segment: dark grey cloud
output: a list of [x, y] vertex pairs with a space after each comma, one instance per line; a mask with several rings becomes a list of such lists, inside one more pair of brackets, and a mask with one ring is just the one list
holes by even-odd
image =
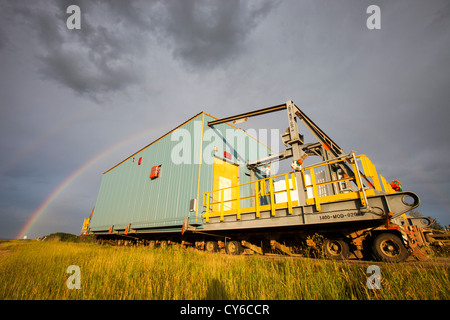
[[[220, 117], [278, 104], [291, 99], [345, 150], [367, 154], [387, 180], [399, 179], [407, 189], [417, 193], [422, 200], [421, 213], [435, 217], [444, 224], [449, 224], [450, 173], [446, 165], [450, 150], [446, 146], [450, 136], [447, 123], [449, 118], [450, 4], [443, 0], [406, 0], [285, 1], [101, 0], [72, 0], [56, 1], [12, 0], [0, 2], [0, 149], [0, 234], [15, 236], [35, 210], [69, 177], [90, 161], [116, 145], [116, 149], [97, 160], [56, 197], [33, 228], [30, 237], [63, 230], [76, 233], [94, 205], [102, 173], [136, 151], [201, 111]], [[285, 129], [288, 124], [284, 113], [249, 120], [242, 128]], [[371, 31], [366, 28], [367, 8], [371, 3], [381, 6], [382, 30]], [[74, 3], [82, 9], [81, 30], [68, 30], [66, 8]], [[150, 129], [148, 133], [135, 140], [129, 138]], [[290, 170], [289, 163], [283, 163], [284, 170]]]
[[171, 0], [161, 2], [161, 10], [152, 18], [157, 20], [156, 28], [162, 41], [171, 47], [175, 56], [185, 62], [191, 69], [204, 68], [212, 69], [225, 63], [239, 55], [245, 44], [246, 38], [258, 24], [279, 3], [275, 1], [261, 1], [257, 2], [247, 1], [201, 1], [193, 0], [179, 1]]
[[[173, 1], [136, 1], [104, 0], [86, 1], [82, 0], [37, 2], [30, 5], [29, 1], [10, 2], [4, 5], [4, 15], [15, 17], [14, 24], [24, 23], [35, 38], [31, 49], [38, 58], [38, 72], [45, 79], [49, 79], [80, 94], [99, 100], [106, 94], [123, 90], [140, 83], [154, 75], [141, 66], [148, 59], [152, 59], [153, 44], [158, 43], [155, 50], [166, 50], [191, 71], [209, 70], [222, 66], [237, 56], [243, 49], [246, 38], [252, 30], [270, 11], [276, 4], [272, 1], [264, 1], [253, 3], [246, 1], [209, 1], [195, 0]], [[66, 12], [67, 6], [75, 4], [81, 8], [81, 30], [69, 30], [66, 26], [66, 21], [69, 16]], [[0, 43], [4, 47], [4, 39]]]
[[[22, 17], [30, 27], [36, 36], [34, 52], [38, 59], [38, 71], [40, 76], [45, 79], [49, 79], [82, 95], [97, 99], [110, 92], [124, 90], [142, 80], [143, 76], [139, 72], [137, 66], [133, 63], [140, 46], [134, 43], [135, 39], [132, 32], [124, 32], [128, 25], [119, 28], [117, 24], [102, 25], [103, 13], [99, 4], [96, 8], [92, 3], [82, 1], [78, 3], [82, 9], [82, 28], [78, 30], [69, 30], [66, 26], [66, 21], [69, 16], [66, 12], [67, 6], [78, 2], [66, 1], [53, 1], [55, 2], [40, 3], [31, 9], [27, 4], [17, 4], [14, 10], [18, 17]], [[92, 14], [83, 10], [93, 9]], [[145, 55], [145, 50], [140, 51]]]

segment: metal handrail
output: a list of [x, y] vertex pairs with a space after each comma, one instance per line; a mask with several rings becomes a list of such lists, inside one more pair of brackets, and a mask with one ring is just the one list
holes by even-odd
[[[313, 189], [313, 198], [307, 198], [307, 205], [315, 205], [317, 211], [321, 211], [321, 203], [326, 202], [360, 198], [363, 207], [367, 207], [367, 195], [374, 195], [374, 191], [369, 191], [369, 189], [383, 191], [375, 167], [366, 155], [356, 155], [353, 151], [351, 154], [345, 155], [335, 159], [325, 161], [305, 167], [301, 169], [303, 181], [305, 181], [305, 171], [309, 169], [311, 180], [311, 184], [303, 184], [305, 193], [309, 187]], [[298, 205], [298, 201], [292, 201], [291, 196], [291, 191], [296, 191], [297, 189], [294, 171], [258, 180], [244, 183], [234, 186], [208, 191], [203, 194], [203, 206], [207, 208], [204, 216], [208, 222], [210, 217], [219, 215], [222, 222], [225, 215], [231, 215], [236, 214], [238, 220], [243, 210], [246, 212], [255, 212], [258, 219], [261, 211], [270, 210], [272, 216], [276, 216], [276, 209], [284, 207], [288, 209], [289, 215], [293, 212], [292, 207]], [[353, 170], [354, 175], [334, 180], [317, 183], [315, 177], [314, 169], [328, 165], [340, 163], [341, 162], [348, 162]], [[319, 196], [318, 187], [346, 181], [353, 181], [357, 187], [357, 191], [354, 191], [326, 196]], [[273, 191], [273, 183], [275, 179], [283, 176], [286, 183], [286, 190]], [[241, 197], [240, 192], [241, 186], [253, 185], [255, 195]], [[275, 194], [283, 193], [287, 192], [287, 202], [276, 204], [274, 198]], [[224, 200], [224, 194], [225, 190], [231, 190], [237, 188], [237, 197], [232, 199]], [[248, 207], [241, 207], [241, 200], [246, 200], [249, 199], [255, 199], [255, 205]], [[264, 196], [270, 197], [270, 204], [266, 205], [261, 205], [259, 199]], [[236, 203], [237, 207], [232, 205], [230, 210], [225, 210], [225, 203]], [[269, 182], [269, 191], [264, 190], [268, 187], [259, 189], [260, 184], [265, 183]], [[220, 200], [211, 202], [218, 191], [220, 195]], [[362, 173], [356, 161], [361, 160], [363, 172]], [[219, 210], [210, 210], [210, 206], [218, 206]], [[381, 178], [385, 189], [386, 189], [383, 176]], [[363, 179], [368, 186], [364, 186]], [[373, 183], [368, 179], [372, 177]], [[292, 189], [289, 181], [292, 181]], [[391, 192], [389, 189], [384, 192]]]
[[[274, 196], [276, 194], [287, 192], [287, 201], [286, 206], [288, 209], [289, 214], [292, 214], [292, 208], [295, 204], [291, 199], [290, 192], [297, 190], [295, 180], [295, 176], [293, 172], [290, 172], [266, 178], [229, 187], [214, 190], [203, 193], [203, 206], [207, 208], [204, 216], [208, 222], [210, 216], [220, 216], [222, 222], [225, 215], [236, 214], [239, 220], [242, 209], [246, 211], [255, 211], [258, 218], [261, 210], [270, 209], [272, 215], [275, 216], [275, 211], [277, 207], [275, 203]], [[286, 190], [274, 191], [273, 186], [274, 179], [279, 177], [284, 177], [286, 182]], [[255, 191], [255, 195], [240, 197], [240, 187], [252, 184]], [[237, 197], [232, 199], [224, 200], [224, 190], [231, 190], [235, 188], [237, 188]], [[255, 199], [255, 206], [241, 207], [241, 200], [246, 200], [249, 199]], [[270, 205], [260, 205], [260, 197], [263, 197], [267, 195], [270, 199]], [[269, 183], [269, 191], [267, 194], [264, 189], [260, 189], [259, 186], [261, 182], [266, 183], [267, 180]], [[237, 204], [235, 209], [225, 210], [224, 205], [231, 202], [232, 203], [236, 202]], [[220, 200], [211, 202], [210, 199], [214, 199], [214, 194], [220, 192]], [[214, 205], [219, 205], [219, 211], [210, 211], [210, 207]], [[290, 187], [289, 181], [292, 181], [292, 187]], [[292, 180], [288, 178], [290, 174], [292, 176]]]

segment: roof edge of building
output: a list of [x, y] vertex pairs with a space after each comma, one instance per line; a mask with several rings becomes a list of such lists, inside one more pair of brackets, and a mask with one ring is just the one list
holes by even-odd
[[[109, 172], [120, 165], [140, 152], [144, 150], [165, 137], [181, 127], [185, 125], [191, 121], [204, 114], [205, 115], [209, 116], [217, 120], [219, 120], [219, 118], [217, 118], [207, 113], [202, 111], [197, 114], [179, 125], [176, 127], [150, 143], [134, 153], [106, 171], [102, 173], [105, 174]], [[255, 140], [269, 150], [272, 151], [271, 149], [262, 143], [254, 137], [250, 135], [244, 130], [234, 126], [228, 123], [224, 123], [236, 129], [243, 131], [246, 135]]]

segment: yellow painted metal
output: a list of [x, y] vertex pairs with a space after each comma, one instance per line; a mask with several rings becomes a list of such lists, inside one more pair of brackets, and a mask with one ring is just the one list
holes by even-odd
[[364, 155], [360, 155], [359, 158], [361, 159], [362, 167], [363, 165], [364, 174], [366, 177], [370, 177], [372, 179], [374, 188], [377, 190], [382, 191], [380, 180], [379, 180], [376, 168], [375, 167], [368, 157]]
[[[197, 203], [199, 202], [200, 189], [201, 173], [202, 154], [203, 146], [203, 139], [200, 140], [199, 163], [198, 177], [197, 190], [196, 198], [197, 200], [196, 204]], [[204, 114], [202, 114], [202, 124], [201, 137], [203, 137], [204, 123]], [[196, 205], [195, 212], [196, 212], [195, 216], [196, 216], [195, 222], [197, 222], [198, 210], [198, 205]]]
[[[366, 204], [366, 197], [371, 189], [365, 190], [361, 180], [361, 175], [367, 178], [370, 177], [374, 183], [370, 183], [369, 187], [379, 191], [382, 191], [380, 180], [375, 167], [367, 156], [363, 155], [359, 155], [351, 158], [346, 158], [330, 161], [328, 161], [314, 165], [302, 169], [302, 176], [305, 182], [304, 174], [306, 168], [310, 170], [321, 167], [329, 164], [333, 164], [346, 161], [350, 162], [355, 173], [355, 177], [351, 177], [319, 183], [314, 182], [311, 184], [305, 184], [305, 188], [312, 187], [314, 192], [314, 199], [307, 199], [307, 204], [317, 204], [317, 197], [316, 193], [317, 187], [339, 182], [352, 181], [358, 186], [358, 192], [349, 192], [328, 196], [320, 196], [320, 202], [338, 201], [348, 199], [355, 199], [360, 198], [364, 207]], [[357, 159], [361, 160], [363, 168], [364, 174], [360, 172], [356, 162]], [[387, 187], [391, 188], [387, 183], [383, 182], [383, 186], [388, 190]], [[382, 182], [384, 178], [380, 175]], [[388, 192], [392, 191], [385, 191]]]
[[[306, 181], [304, 184], [305, 188], [313, 187], [318, 186], [323, 186], [334, 183], [342, 182], [346, 181], [350, 181], [354, 180], [354, 178], [348, 177], [349, 178], [344, 178], [331, 181], [321, 182], [323, 183], [317, 183], [313, 185], [314, 184], [306, 184]], [[304, 170], [302, 170], [303, 172], [303, 176], [304, 174]]]
[[[230, 202], [231, 199], [236, 199], [236, 188], [232, 187], [237, 186], [238, 182], [239, 168], [238, 166], [227, 162], [221, 159], [214, 158], [213, 189], [216, 191], [222, 190], [219, 193], [213, 194], [213, 202], [220, 202], [220, 208], [217, 203], [213, 208], [213, 211], [221, 211], [236, 210], [236, 204], [234, 201]], [[219, 201], [223, 199], [223, 202]], [[224, 206], [225, 204], [226, 208]]]
[[321, 209], [320, 202], [317, 185], [316, 186], [316, 181], [315, 177], [314, 168], [310, 168], [310, 175], [313, 188], [314, 198], [316, 209], [318, 211], [322, 210]]
[[386, 180], [381, 174], [380, 177], [380, 178], [382, 182], [383, 187], [385, 192], [390, 193], [395, 193], [395, 191]]
[[321, 167], [325, 165], [335, 164], [336, 163], [343, 162], [347, 160], [348, 159], [344, 158], [342, 159], [330, 160], [326, 161], [313, 165], [306, 167], [302, 169], [308, 169]]
[[358, 188], [358, 193], [361, 200], [361, 203], [363, 207], [366, 207], [367, 205], [365, 199], [364, 190], [362, 184], [358, 166], [357, 167], [356, 158], [353, 156], [351, 163], [355, 177], [355, 182]]
[[255, 184], [255, 205], [256, 217], [259, 218], [260, 218], [260, 211], [259, 194], [259, 181], [256, 181]]
[[[251, 182], [211, 191], [204, 193], [203, 204], [206, 208], [204, 215], [206, 222], [209, 222], [209, 218], [212, 217], [219, 216], [221, 221], [223, 221], [225, 215], [236, 215], [239, 220], [242, 213], [256, 212], [256, 217], [259, 218], [261, 210], [262, 211], [270, 210], [272, 216], [276, 216], [276, 209], [287, 207], [291, 214], [293, 212], [292, 207], [298, 205], [298, 201], [291, 201], [290, 192], [296, 190], [296, 184], [293, 180], [293, 188], [289, 188], [289, 180], [287, 186], [287, 190], [274, 191], [273, 186], [273, 180], [279, 177], [283, 177], [288, 181], [290, 173], [284, 174]], [[255, 188], [255, 196], [240, 197], [240, 188], [247, 185]], [[281, 203], [275, 203], [275, 194], [281, 193], [288, 192], [288, 201]], [[243, 208], [241, 205], [241, 200], [252, 199], [252, 197], [255, 201], [255, 206], [252, 206]], [[260, 196], [270, 196], [270, 204], [266, 205], [260, 205]], [[263, 191], [264, 187], [260, 189], [259, 184], [265, 185], [267, 181], [269, 185], [269, 193], [264, 193]], [[230, 191], [236, 189], [231, 194], [236, 195], [228, 200], [225, 195], [225, 191]], [[295, 178], [294, 173], [291, 177]], [[216, 196], [219, 192], [220, 196]], [[232, 202], [234, 205], [230, 205]]]
[[237, 193], [237, 219], [240, 220], [241, 216], [241, 205], [240, 190], [240, 186], [238, 186], [236, 187]]
[[220, 200], [220, 220], [223, 221], [224, 219], [224, 190], [223, 188], [220, 192], [221, 195]]
[[269, 178], [270, 202], [271, 210], [271, 214], [272, 216], [276, 216], [275, 207], [274, 193], [273, 186], [273, 177], [272, 177], [270, 178]]
[[295, 173], [291, 173], [291, 179], [293, 187], [293, 190], [297, 190], [296, 183]]
[[[339, 201], [344, 200], [356, 199], [360, 198], [360, 196], [358, 192], [348, 192], [346, 193], [338, 194], [320, 197], [320, 202], [322, 203]], [[369, 196], [373, 196], [376, 194], [375, 193], [374, 189], [370, 189], [365, 191], [366, 195]], [[313, 205], [315, 204], [315, 200], [314, 198], [310, 198], [306, 200], [306, 204], [309, 205]]]
[[285, 179], [286, 189], [287, 198], [288, 202], [288, 214], [292, 214], [293, 212], [291, 200], [291, 195], [289, 179]]
[[87, 230], [89, 226], [90, 220], [90, 218], [85, 218], [83, 224], [82, 230]]
[[260, 188], [261, 196], [266, 196], [266, 181], [267, 180], [263, 179], [262, 178]]
[[[336, 160], [328, 161], [302, 168], [302, 178], [305, 183], [305, 171], [309, 170], [311, 181], [308, 185], [304, 183], [305, 188], [312, 188], [313, 192], [313, 197], [306, 200], [306, 205], [315, 205], [317, 211], [321, 211], [321, 204], [331, 202], [353, 199], [360, 199], [363, 206], [367, 206], [367, 196], [375, 196], [375, 191], [383, 191], [382, 186], [385, 192], [394, 192], [383, 176], [378, 176], [375, 166], [372, 163], [365, 155], [356, 156], [353, 154], [349, 157], [341, 158]], [[297, 185], [294, 172], [291, 172], [238, 185], [232, 185], [228, 187], [209, 191], [204, 194], [204, 205], [206, 209], [204, 216], [208, 223], [209, 217], [220, 216], [220, 220], [223, 221], [225, 215], [236, 215], [239, 220], [242, 214], [255, 212], [257, 218], [261, 216], [261, 211], [270, 211], [271, 216], [276, 216], [276, 209], [287, 208], [288, 214], [293, 214], [293, 207], [298, 206], [298, 201], [292, 201], [291, 191], [297, 191]], [[339, 162], [347, 162], [353, 168], [354, 176], [325, 182], [317, 183], [314, 169]], [[321, 196], [319, 194], [318, 187], [345, 181], [351, 181], [357, 186], [358, 190], [331, 195]], [[281, 178], [285, 180], [286, 186], [285, 190], [275, 191], [273, 183], [277, 178]], [[241, 187], [248, 186], [256, 191], [253, 196], [241, 197]], [[275, 203], [275, 194], [287, 192], [287, 202], [279, 203]], [[254, 199], [254, 205], [246, 207], [241, 207], [241, 200]], [[261, 205], [260, 198], [269, 195], [270, 203], [265, 205]], [[371, 179], [374, 183], [370, 182], [367, 187], [363, 184], [362, 177]], [[357, 162], [357, 160], [361, 161], [363, 172], [360, 172]], [[215, 197], [214, 194], [219, 192], [221, 197]], [[226, 193], [233, 195], [227, 198]], [[292, 187], [289, 185], [292, 180]], [[267, 191], [267, 182], [269, 186]]]
[[[206, 222], [209, 222], [209, 218], [210, 198], [209, 194], [205, 194], [207, 200], [205, 201], [207, 201], [206, 204]], [[205, 207], [205, 204], [204, 205]]]

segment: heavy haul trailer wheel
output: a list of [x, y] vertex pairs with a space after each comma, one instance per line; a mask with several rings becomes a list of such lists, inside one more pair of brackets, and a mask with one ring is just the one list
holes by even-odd
[[205, 245], [205, 250], [208, 252], [217, 252], [219, 248], [218, 246], [218, 242], [216, 241], [207, 241]]
[[325, 239], [323, 244], [323, 248], [325, 256], [330, 259], [339, 260], [344, 260], [348, 259], [349, 255], [349, 246], [347, 242], [342, 239]]
[[169, 245], [167, 240], [161, 240], [160, 243], [160, 247], [163, 248], [167, 248]]
[[409, 255], [408, 251], [404, 245], [402, 240], [396, 235], [392, 233], [382, 233], [377, 235], [373, 242], [372, 248], [375, 256], [377, 259], [387, 262], [402, 262], [406, 260]]
[[228, 241], [226, 244], [226, 252], [231, 255], [238, 255], [242, 253], [243, 251], [242, 245], [241, 245], [240, 241], [239, 241], [231, 240], [233, 241]]
[[151, 249], [153, 249], [157, 247], [157, 244], [155, 240], [149, 240], [148, 243], [148, 247]]

